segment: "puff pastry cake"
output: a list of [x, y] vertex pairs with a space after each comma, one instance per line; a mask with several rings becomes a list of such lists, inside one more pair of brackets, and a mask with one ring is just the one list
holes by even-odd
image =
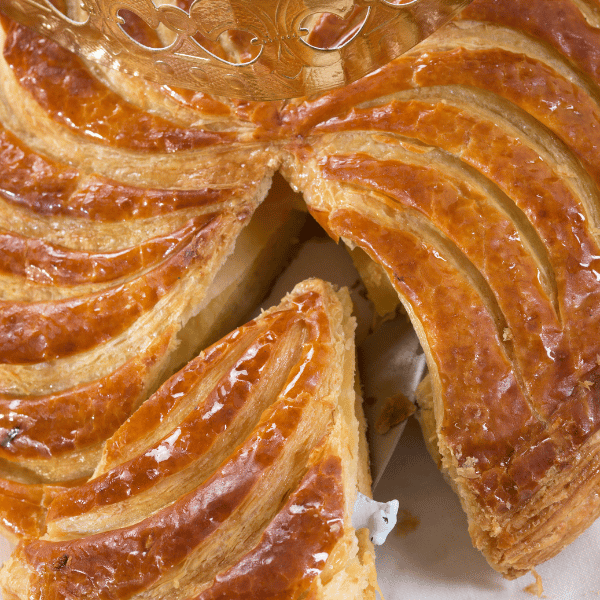
[[197, 598], [340, 598], [375, 598], [374, 552], [365, 529], [357, 537], [350, 520], [358, 486], [364, 494], [370, 490], [362, 408], [354, 384], [354, 326], [350, 297], [345, 289], [338, 293], [320, 280], [310, 280], [298, 285], [280, 304], [212, 346], [165, 383], [107, 442], [99, 467], [91, 481], [54, 499], [48, 517], [48, 534], [40, 540], [20, 545], [2, 571], [3, 598]]
[[[94, 252], [100, 240], [113, 239], [125, 231], [139, 241], [166, 234], [165, 221], [184, 228], [190, 203], [200, 203], [195, 223], [213, 243], [225, 219], [235, 230], [252, 210], [261, 185], [276, 168], [304, 195], [310, 211], [334, 239], [343, 239], [390, 280], [414, 323], [428, 358], [431, 382], [428, 438], [467, 512], [472, 539], [493, 567], [508, 577], [516, 577], [560, 551], [599, 515], [600, 343], [597, 339], [600, 288], [598, 235], [600, 167], [600, 4], [593, 0], [475, 0], [459, 18], [392, 64], [354, 84], [319, 97], [271, 104], [236, 102], [151, 85], [86, 66], [63, 50], [7, 20], [3, 21], [0, 118], [5, 127], [2, 220], [8, 233], [64, 245], [64, 230], [76, 232], [80, 251]], [[58, 307], [72, 302], [59, 284], [49, 284], [43, 332], [29, 325], [42, 317], [25, 288], [8, 286], [0, 317], [0, 374], [7, 416], [12, 394], [51, 394], [54, 376], [69, 380], [70, 360], [85, 373], [101, 353], [108, 357], [120, 339], [136, 356], [122, 355], [149, 365], [171, 340], [167, 325], [148, 318], [129, 335], [115, 330], [140, 307], [131, 296], [141, 285], [148, 303], [169, 285], [155, 276], [138, 281], [108, 304], [119, 319], [100, 319], [73, 343], [64, 336], [76, 319], [60, 320]], [[343, 33], [344, 25], [324, 18], [313, 33], [326, 42]], [[21, 432], [6, 420], [3, 457], [15, 446]], [[152, 37], [135, 18], [128, 26], [133, 35]], [[185, 277], [168, 289], [179, 299], [190, 278]], [[36, 273], [17, 255], [13, 269]], [[178, 191], [166, 200], [156, 191], [166, 186]], [[203, 222], [215, 209], [219, 205], [218, 221]]]

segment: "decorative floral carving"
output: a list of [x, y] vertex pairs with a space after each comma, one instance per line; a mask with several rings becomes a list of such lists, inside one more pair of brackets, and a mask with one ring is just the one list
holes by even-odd
[[[45, 34], [88, 59], [129, 73], [140, 74], [156, 81], [218, 94], [260, 99], [276, 99], [316, 93], [352, 81], [381, 66], [425, 37], [449, 19], [455, 12], [468, 4], [470, 0], [409, 0], [392, 2], [384, 0], [256, 0], [250, 4], [247, 0], [194, 0], [188, 12], [171, 4], [156, 5], [150, 0], [82, 0], [82, 13], [68, 16], [55, 9], [49, 0], [3, 0], [2, 12]], [[357, 7], [364, 9], [365, 18], [347, 43], [338, 48], [316, 48], [308, 43], [306, 24], [310, 18], [323, 13], [331, 13], [344, 19]], [[224, 32], [234, 30], [249, 33], [254, 53], [251, 59], [235, 60], [213, 52], [203, 40], [215, 43]], [[162, 48], [149, 48], [133, 40], [124, 29], [121, 11], [133, 12], [152, 29], [167, 31], [171, 39]]]

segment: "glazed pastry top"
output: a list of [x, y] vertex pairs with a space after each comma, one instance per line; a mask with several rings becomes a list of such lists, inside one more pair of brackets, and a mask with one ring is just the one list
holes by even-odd
[[[337, 573], [343, 575], [346, 563], [355, 560], [357, 543], [351, 523], [359, 467], [359, 429], [355, 414], [353, 323], [347, 291], [337, 295], [331, 287], [316, 279], [300, 284], [275, 308], [215, 343], [167, 381], [108, 441], [95, 476], [88, 482], [55, 497], [48, 515], [48, 533], [44, 538], [19, 545], [2, 577], [3, 588], [26, 598], [96, 597], [103, 598], [269, 598], [299, 598], [321, 589]], [[351, 578], [366, 569], [355, 563]]]
[[[420, 335], [432, 378], [437, 440], [444, 467], [455, 483], [471, 521], [474, 540], [495, 567], [512, 577], [554, 554], [594, 519], [600, 508], [585, 495], [595, 479], [600, 408], [598, 399], [600, 259], [598, 236], [600, 168], [600, 5], [594, 0], [475, 0], [462, 15], [409, 53], [352, 85], [317, 97], [269, 104], [226, 100], [155, 86], [89, 67], [54, 44], [5, 20], [0, 119], [4, 124], [0, 160], [6, 167], [0, 177], [0, 243], [10, 250], [0, 266], [5, 292], [0, 306], [1, 390], [8, 397], [79, 393], [53, 381], [57, 366], [76, 385], [92, 385], [133, 359], [148, 364], [151, 349], [132, 351], [143, 330], [166, 336], [181, 318], [159, 323], [158, 312], [184, 298], [177, 314], [187, 314], [194, 269], [205, 269], [225, 230], [231, 241], [255, 208], [256, 191], [277, 167], [304, 196], [310, 211], [332, 237], [360, 247], [386, 270]], [[343, 25], [325, 17], [314, 35], [330, 38], [343, 35]], [[21, 433], [17, 417], [4, 426], [9, 446]], [[141, 23], [130, 21], [132, 35], [152, 36]], [[569, 526], [573, 534], [555, 540], [550, 530]], [[98, 359], [118, 348], [119, 366]]]

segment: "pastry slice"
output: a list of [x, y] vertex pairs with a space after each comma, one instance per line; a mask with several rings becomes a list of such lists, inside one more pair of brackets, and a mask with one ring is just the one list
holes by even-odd
[[366, 530], [354, 531], [350, 521], [357, 490], [369, 494], [369, 480], [362, 411], [354, 380], [354, 326], [349, 295], [317, 279], [301, 283], [277, 306], [214, 344], [170, 379], [118, 430], [105, 446], [100, 464], [90, 482], [54, 498], [48, 516], [48, 534], [38, 541], [21, 543], [1, 573], [4, 598], [180, 598], [184, 599], [235, 598], [374, 598], [375, 579], [372, 547]]
[[[125, 301], [121, 292], [127, 285], [108, 285], [99, 293], [52, 302], [1, 302], [0, 313], [18, 305], [21, 310], [22, 328], [30, 318], [26, 310], [42, 307], [46, 315], [52, 311], [59, 314], [61, 306], [65, 306], [65, 319], [61, 326], [64, 338], [73, 339], [77, 324], [73, 317], [73, 308], [95, 301], [87, 313], [97, 310], [101, 318], [95, 331], [101, 336], [90, 349], [58, 360], [38, 360], [31, 365], [9, 364], [16, 352], [6, 351], [4, 389], [0, 394], [0, 479], [0, 510], [3, 534], [9, 538], [36, 537], [44, 533], [44, 514], [53, 495], [89, 476], [97, 465], [103, 443], [157, 386], [164, 377], [221, 334], [226, 327], [235, 325], [264, 293], [267, 286], [286, 258], [289, 243], [302, 221], [302, 213], [294, 209], [281, 189], [266, 199], [237, 238], [240, 222], [234, 215], [219, 214], [193, 220], [182, 233], [183, 243], [175, 235], [161, 241], [167, 252], [157, 260], [156, 268], [147, 268], [128, 284], [135, 292], [127, 298], [147, 298], [149, 286], [142, 285], [170, 269], [172, 284], [187, 278], [189, 284], [161, 302], [157, 311], [149, 304], [131, 324], [135, 331], [112, 336], [105, 320], [114, 323], [125, 310], [119, 303]], [[26, 280], [28, 274], [45, 273], [39, 265], [51, 265], [54, 280], [65, 274], [83, 279], [86, 275], [79, 266], [89, 266], [94, 274], [106, 275], [113, 263], [130, 266], [138, 259], [148, 257], [150, 244], [113, 254], [99, 254], [95, 265], [86, 254], [55, 246], [47, 250], [40, 241], [4, 234], [9, 249], [15, 249], [14, 239], [26, 250], [14, 253], [8, 280]], [[43, 377], [42, 393], [36, 393], [35, 377], [17, 377], [33, 368]], [[32, 333], [38, 336], [43, 324], [56, 325], [48, 315]], [[111, 295], [116, 297], [112, 313], [104, 310]], [[93, 335], [85, 316], [81, 320], [86, 334]], [[141, 339], [138, 353], [133, 353], [132, 341]], [[27, 272], [15, 276], [14, 272], [24, 266]], [[46, 288], [55, 294], [60, 288], [54, 285]], [[76, 293], [76, 286], [64, 287], [70, 293]], [[186, 266], [186, 253], [195, 258]], [[42, 249], [36, 253], [29, 251], [26, 246]], [[233, 251], [226, 259], [216, 243], [227, 253]], [[42, 293], [45, 286], [37, 286], [34, 290]], [[207, 247], [196, 254], [204, 241]], [[195, 288], [194, 304], [189, 303]], [[56, 258], [65, 257], [63, 264]]]

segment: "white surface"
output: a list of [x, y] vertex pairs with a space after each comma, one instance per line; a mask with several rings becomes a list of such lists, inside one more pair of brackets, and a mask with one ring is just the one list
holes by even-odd
[[[367, 337], [358, 349], [358, 365], [365, 398], [376, 398], [375, 404], [364, 403], [365, 414], [369, 423], [375, 424], [383, 408], [386, 399], [399, 393], [404, 394], [409, 400], [414, 401], [414, 393], [426, 370], [426, 362], [417, 337], [409, 321], [401, 318], [383, 323], [373, 334]], [[383, 435], [376, 434], [372, 425], [368, 431], [368, 436], [374, 492], [376, 491], [391, 456], [404, 430], [403, 423]]]
[[[456, 496], [440, 474], [425, 448], [418, 424], [411, 418], [374, 497], [381, 502], [398, 497], [400, 511], [407, 510], [422, 521], [415, 531], [401, 538], [395, 531], [389, 535], [385, 545], [376, 549], [378, 578], [386, 600], [532, 600], [536, 597], [522, 590], [535, 581], [531, 574], [509, 582], [491, 569], [481, 554], [473, 548], [467, 530], [467, 521]], [[588, 600], [600, 598], [600, 519], [579, 538], [556, 557], [536, 568], [543, 580], [544, 596], [550, 600]]]

